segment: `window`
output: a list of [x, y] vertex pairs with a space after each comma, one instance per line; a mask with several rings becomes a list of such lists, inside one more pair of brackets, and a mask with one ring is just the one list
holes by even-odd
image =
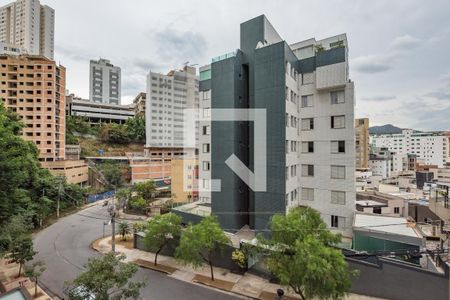
[[291, 141], [291, 152], [296, 152], [297, 150], [297, 142], [295, 141]]
[[285, 126], [288, 127], [289, 127], [289, 115], [290, 114], [286, 113], [285, 122]]
[[336, 129], [345, 128], [345, 116], [343, 115], [339, 116], [332, 116], [331, 119], [331, 128]]
[[207, 179], [203, 179], [202, 182], [202, 187], [205, 189], [209, 189], [209, 180]]
[[339, 191], [331, 191], [331, 202], [332, 204], [336, 204], [345, 205], [345, 192]]
[[203, 135], [210, 135], [210, 127], [209, 125], [207, 126], [203, 126]]
[[302, 188], [302, 200], [307, 201], [313, 201], [314, 199], [314, 189], [310, 188]]
[[331, 104], [337, 104], [344, 103], [345, 101], [345, 96], [344, 91], [334, 91], [330, 93], [331, 99]]
[[345, 141], [331, 141], [331, 153], [345, 153]]
[[338, 166], [332, 165], [331, 168], [331, 178], [334, 179], [345, 179], [345, 166]]
[[297, 165], [292, 165], [291, 168], [291, 177], [296, 177], [297, 175]]
[[398, 207], [394, 207], [394, 212], [395, 214], [399, 214], [400, 212], [400, 208]]
[[210, 162], [208, 161], [203, 161], [203, 171], [209, 171], [210, 169]]
[[210, 144], [203, 144], [203, 153], [209, 153], [210, 151]]
[[306, 130], [313, 130], [314, 128], [314, 119], [312, 118], [303, 118], [301, 124], [301, 129], [305, 131]]
[[345, 223], [345, 218], [343, 217], [338, 216], [334, 215], [331, 215], [331, 227], [334, 228], [340, 228], [344, 227]]
[[313, 95], [306, 95], [302, 96], [301, 108], [302, 107], [312, 107], [313, 105]]
[[203, 100], [209, 100], [211, 97], [211, 90], [206, 90], [208, 91], [204, 91], [202, 94], [203, 94], [202, 97]]
[[302, 153], [313, 153], [314, 151], [314, 142], [310, 141], [311, 142], [302, 142]]
[[203, 111], [203, 117], [210, 117], [210, 108], [204, 108]]
[[302, 176], [306, 177], [310, 176], [314, 176], [314, 165], [303, 164], [302, 167]]

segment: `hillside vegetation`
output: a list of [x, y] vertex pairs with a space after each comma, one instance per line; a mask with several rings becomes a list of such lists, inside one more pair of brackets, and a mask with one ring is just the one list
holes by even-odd
[[92, 156], [99, 156], [101, 149], [104, 156], [123, 156], [127, 152], [142, 152], [145, 141], [145, 121], [143, 117], [134, 117], [127, 120], [125, 124], [112, 124], [108, 123], [94, 124], [90, 124], [84, 117], [68, 116], [66, 122], [66, 144], [79, 144], [81, 147], [81, 157]]

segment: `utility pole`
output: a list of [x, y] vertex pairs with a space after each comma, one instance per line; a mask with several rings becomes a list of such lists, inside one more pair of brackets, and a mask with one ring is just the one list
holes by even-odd
[[[42, 227], [43, 223], [44, 213], [41, 213], [39, 219], [39, 227]], [[45, 195], [45, 188], [43, 188], [42, 191], [42, 198], [41, 198], [43, 202]], [[42, 202], [41, 205], [43, 205]]]
[[56, 214], [57, 219], [59, 219], [60, 213], [60, 201], [62, 189], [62, 179], [60, 176], [59, 181], [59, 185], [58, 192]]
[[111, 221], [112, 229], [112, 240], [111, 244], [112, 248], [112, 252], [115, 253], [115, 226], [116, 208], [115, 203], [116, 191], [116, 187], [114, 190], [113, 203], [109, 210], [110, 210]]

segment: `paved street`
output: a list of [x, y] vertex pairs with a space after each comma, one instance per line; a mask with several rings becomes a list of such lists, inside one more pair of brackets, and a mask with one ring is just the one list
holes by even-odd
[[[108, 220], [108, 214], [105, 207], [100, 204], [91, 207], [62, 219], [37, 234], [34, 239], [35, 248], [38, 253], [35, 259], [45, 261], [47, 268], [40, 280], [43, 286], [50, 294], [63, 298], [64, 282], [73, 280], [83, 269], [83, 265], [92, 257], [100, 255], [89, 247], [92, 241], [102, 236], [104, 222]], [[219, 300], [238, 299], [237, 297], [207, 288], [178, 280], [157, 272], [140, 268], [136, 276], [137, 280], [144, 281], [148, 284], [141, 292], [142, 299], [150, 299], [155, 300], [162, 299], [166, 300], [175, 299], [212, 299]], [[105, 234], [110, 233], [110, 226], [105, 226]]]

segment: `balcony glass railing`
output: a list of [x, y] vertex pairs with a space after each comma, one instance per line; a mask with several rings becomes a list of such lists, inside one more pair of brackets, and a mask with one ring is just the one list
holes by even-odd
[[222, 55], [212, 58], [212, 63], [216, 62], [229, 58], [236, 56], [237, 51], [234, 51], [227, 53], [223, 55]]

